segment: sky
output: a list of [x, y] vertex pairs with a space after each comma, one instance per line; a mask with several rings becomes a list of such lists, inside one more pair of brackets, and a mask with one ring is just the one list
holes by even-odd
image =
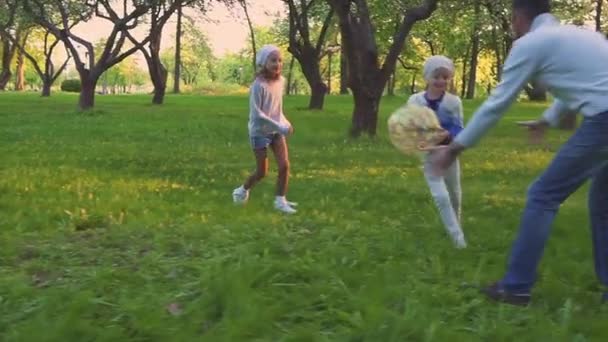
[[[246, 47], [249, 31], [242, 7], [236, 7], [232, 12], [223, 5], [215, 4], [207, 14], [205, 19], [199, 18], [196, 23], [207, 36], [209, 40], [215, 55], [219, 57], [227, 53], [240, 51], [245, 45]], [[248, 10], [255, 26], [270, 26], [275, 18], [284, 14], [284, 3], [280, 0], [251, 0]], [[89, 41], [96, 42], [108, 35], [112, 26], [106, 19], [93, 19], [75, 27], [72, 32]], [[173, 46], [175, 41], [174, 36], [176, 20], [174, 16], [167, 24], [163, 34], [162, 49]], [[144, 24], [142, 28], [135, 31], [136, 35], [142, 35], [145, 30]], [[184, 12], [191, 15], [195, 13], [190, 9]]]

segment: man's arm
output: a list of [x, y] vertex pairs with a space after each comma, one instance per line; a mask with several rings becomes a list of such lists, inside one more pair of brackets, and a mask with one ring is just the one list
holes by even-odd
[[536, 71], [540, 52], [525, 41], [516, 41], [506, 61], [504, 66], [502, 79], [490, 96], [476, 112], [465, 128], [456, 138], [454, 142], [464, 148], [470, 147], [476, 144], [485, 133], [499, 121], [513, 101], [515, 100], [521, 90], [528, 82], [532, 77]]

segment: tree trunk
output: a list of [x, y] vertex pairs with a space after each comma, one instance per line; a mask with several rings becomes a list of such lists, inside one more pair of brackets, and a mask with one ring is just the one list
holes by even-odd
[[150, 75], [154, 88], [154, 95], [152, 101], [152, 103], [156, 105], [160, 105], [164, 103], [168, 74], [167, 69], [163, 66], [158, 54], [152, 54], [157, 56], [151, 58], [148, 62], [149, 71]]
[[469, 53], [467, 50], [467, 53], [464, 59], [463, 58], [462, 76], [461, 95], [461, 97], [464, 97], [466, 92], [467, 86], [467, 64], [469, 57]]
[[43, 79], [42, 81], [43, 83], [41, 96], [44, 97], [48, 97], [51, 95], [51, 91], [52, 81], [47, 79]]
[[311, 89], [311, 96], [309, 102], [309, 109], [314, 110], [323, 110], [325, 96], [327, 92], [327, 86], [322, 82], [317, 82]]
[[17, 53], [17, 62], [16, 71], [15, 90], [17, 91], [23, 91], [25, 88], [25, 57], [22, 51], [20, 49]]
[[0, 73], [0, 91], [5, 90], [7, 85], [10, 80], [12, 75], [11, 70], [11, 61], [13, 56], [14, 50], [8, 40], [2, 40], [3, 47], [2, 48], [2, 57]]
[[496, 27], [492, 27], [492, 37], [494, 53], [496, 58], [495, 72], [495, 79], [498, 83], [499, 82], [501, 78], [502, 66], [502, 49], [501, 42], [498, 40]]
[[298, 60], [301, 66], [302, 71], [311, 89], [311, 97], [309, 103], [309, 109], [314, 110], [323, 110], [324, 99], [328, 89], [326, 84], [323, 82], [318, 60], [315, 53], [312, 48], [304, 50], [299, 56], [295, 56]]
[[410, 94], [414, 94], [416, 91], [416, 80], [417, 74], [415, 71], [412, 75], [411, 83], [410, 88]]
[[465, 99], [473, 99], [475, 96], [476, 81], [479, 50], [479, 37], [480, 36], [476, 35], [472, 42], [472, 50], [470, 56], [470, 63], [467, 83], [466, 84], [466, 90]]
[[293, 71], [295, 63], [295, 59], [292, 54], [290, 61], [288, 70], [287, 87], [286, 91], [287, 95], [291, 95], [292, 93], [293, 72]]
[[333, 53], [330, 52], [328, 55], [328, 67], [327, 86], [327, 94], [331, 94], [331, 89], [332, 71], [332, 61]]
[[182, 7], [181, 2], [178, 6], [177, 15], [176, 38], [175, 56], [174, 83], [174, 87], [173, 92], [177, 94], [180, 93], [181, 56], [181, 45], [182, 23]]
[[256, 67], [256, 57], [257, 51], [255, 37], [255, 33], [252, 21], [251, 20], [248, 10], [247, 0], [240, 0], [241, 6], [243, 7], [250, 33], [250, 38], [252, 49], [252, 55], [253, 53], [252, 60], [253, 72], [255, 73], [257, 72]]
[[477, 0], [475, 4], [475, 22], [471, 39], [472, 42], [470, 60], [470, 69], [469, 69], [467, 89], [465, 99], [473, 99], [475, 96], [476, 81], [478, 60], [480, 39], [479, 33], [480, 9], [480, 0]]
[[353, 93], [355, 105], [352, 119], [351, 136], [357, 137], [364, 133], [374, 137], [376, 133], [378, 114], [381, 96], [390, 76], [394, 72], [396, 63], [400, 54], [403, 50], [406, 40], [416, 22], [427, 19], [437, 9], [437, 0], [426, 0], [417, 7], [412, 7], [405, 11], [402, 21], [394, 37], [383, 63], [381, 65], [375, 35], [375, 30], [366, 1], [356, 1], [356, 5], [349, 1], [331, 0], [330, 2], [334, 11], [339, 18], [340, 31], [343, 38], [343, 49], [345, 49], [348, 60], [349, 76], [349, 85]]
[[375, 136], [376, 134], [378, 114], [381, 95], [376, 92], [371, 92], [370, 89], [358, 90], [353, 89], [354, 100], [355, 104], [353, 112], [351, 132], [350, 133], [352, 137], [359, 137], [363, 132], [371, 136]]
[[595, 29], [597, 32], [601, 32], [602, 28], [601, 25], [602, 13], [603, 1], [605, 0], [596, 0], [595, 23]]
[[144, 56], [148, 65], [149, 74], [154, 87], [152, 103], [156, 105], [160, 105], [164, 103], [168, 76], [168, 71], [162, 63], [160, 56], [160, 50], [162, 38], [162, 27], [156, 27], [158, 31], [153, 29], [151, 33], [151, 39], [149, 45], [149, 51], [144, 51]]
[[390, 96], [394, 96], [395, 94], [394, 90], [395, 90], [396, 79], [395, 78], [395, 72], [393, 72], [387, 84], [387, 95]]
[[160, 105], [164, 103], [164, 100], [166, 88], [166, 80], [168, 76], [168, 72], [164, 69], [164, 79], [160, 79], [155, 82], [153, 80], [154, 88], [154, 94], [152, 102], [153, 104]]
[[84, 111], [93, 108], [95, 103], [95, 92], [96, 88], [97, 78], [93, 78], [88, 75], [81, 75], [80, 80], [81, 78], [81, 90], [79, 100], [79, 106], [80, 110]]
[[340, 58], [340, 94], [343, 95], [348, 94], [348, 72], [347, 59], [345, 55], [344, 49], [341, 49]]

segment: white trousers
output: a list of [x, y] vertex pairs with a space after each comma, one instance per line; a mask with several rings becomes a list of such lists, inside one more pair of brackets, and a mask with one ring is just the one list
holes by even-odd
[[437, 207], [443, 223], [450, 236], [457, 245], [460, 241], [464, 244], [464, 235], [460, 225], [461, 219], [461, 202], [462, 194], [460, 180], [460, 167], [458, 159], [448, 168], [443, 176], [439, 177], [432, 175], [428, 157], [424, 161], [424, 175], [434, 201]]

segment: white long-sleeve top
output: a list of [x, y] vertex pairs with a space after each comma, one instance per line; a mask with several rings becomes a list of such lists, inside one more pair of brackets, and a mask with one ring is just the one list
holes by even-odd
[[[457, 136], [456, 131], [460, 132], [464, 125], [463, 105], [461, 99], [457, 96], [448, 92], [446, 92], [441, 100], [438, 107], [435, 112], [440, 123], [443, 128], [448, 130], [453, 137]], [[422, 106], [428, 106], [428, 102], [425, 97], [426, 90], [411, 95], [406, 103]]]
[[291, 125], [284, 115], [282, 102], [283, 94], [284, 80], [281, 76], [278, 80], [270, 81], [257, 76], [250, 88], [250, 111], [248, 127], [250, 136], [263, 136], [278, 133], [286, 135]]
[[547, 13], [537, 16], [533, 21], [530, 32], [515, 41], [503, 68], [502, 79], [490, 96], [476, 112], [465, 128], [456, 138], [456, 142], [467, 147], [474, 145], [491, 127], [495, 125], [528, 82], [533, 79], [546, 86], [555, 99], [551, 107], [544, 112], [543, 117], [553, 126], [558, 124], [562, 115], [570, 111], [578, 112], [587, 117], [608, 111], [608, 42], [602, 34], [571, 25], [561, 25], [553, 15]]

